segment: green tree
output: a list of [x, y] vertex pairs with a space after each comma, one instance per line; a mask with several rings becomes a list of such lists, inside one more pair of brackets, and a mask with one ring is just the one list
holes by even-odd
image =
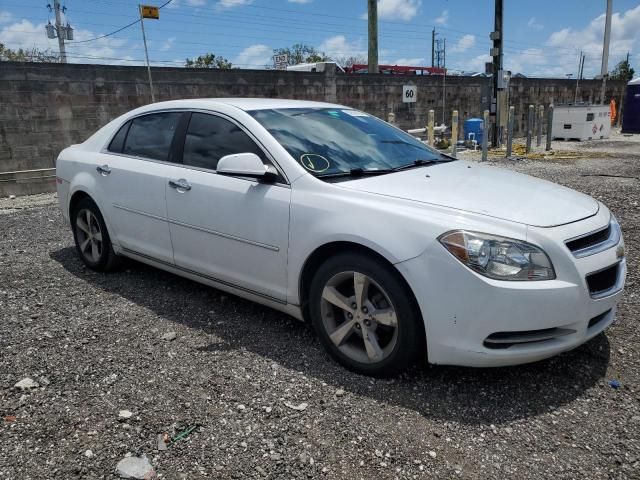
[[623, 80], [626, 82], [630, 81], [633, 77], [635, 72], [628, 61], [629, 60], [623, 60], [618, 63], [614, 69], [614, 70], [609, 73], [611, 79], [619, 80]]
[[230, 69], [234, 67], [231, 62], [225, 58], [221, 56], [217, 56], [211, 53], [207, 53], [207, 54], [196, 57], [198, 58], [191, 59], [187, 58], [185, 62], [185, 67], [194, 68], [226, 69]]
[[329, 61], [332, 59], [323, 52], [318, 51], [315, 47], [300, 43], [292, 45], [291, 47], [278, 48], [273, 50], [274, 55], [279, 55], [286, 54], [288, 57], [288, 65], [296, 65], [302, 63], [313, 63], [318, 62]]
[[0, 43], [0, 61], [30, 62], [47, 63], [59, 62], [59, 56], [48, 50], [43, 51], [36, 48], [28, 49], [23, 49], [13, 50]]

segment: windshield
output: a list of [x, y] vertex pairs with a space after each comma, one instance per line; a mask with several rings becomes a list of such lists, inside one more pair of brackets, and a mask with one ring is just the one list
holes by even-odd
[[279, 109], [256, 110], [248, 112], [270, 132], [275, 138], [306, 170], [319, 177], [345, 173], [387, 171], [410, 166], [450, 160], [408, 134], [372, 116], [360, 111], [346, 108], [287, 108]]

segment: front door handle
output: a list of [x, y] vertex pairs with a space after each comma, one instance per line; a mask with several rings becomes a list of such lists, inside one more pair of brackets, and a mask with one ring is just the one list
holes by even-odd
[[191, 189], [191, 185], [184, 179], [181, 179], [177, 180], [169, 180], [168, 184], [172, 188], [176, 189], [177, 191], [182, 193]]
[[101, 174], [102, 176], [106, 176], [110, 174], [111, 172], [111, 170], [108, 165], [104, 164], [106, 165], [99, 166], [96, 168], [97, 172]]

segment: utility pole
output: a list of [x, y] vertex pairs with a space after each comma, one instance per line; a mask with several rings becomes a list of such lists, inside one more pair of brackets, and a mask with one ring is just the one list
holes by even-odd
[[378, 60], [378, 29], [377, 6], [377, 0], [368, 0], [368, 73], [378, 73], [379, 69]]
[[61, 9], [59, 0], [54, 0], [55, 26], [56, 31], [58, 40], [60, 56], [60, 63], [67, 63], [66, 50], [64, 41], [66, 36], [66, 28], [62, 25], [61, 14]]
[[586, 55], [585, 56], [581, 50], [580, 55], [578, 67], [578, 72], [577, 76], [575, 93], [574, 100], [574, 104], [577, 104], [578, 100], [579, 83], [583, 76], [583, 71], [584, 63]]
[[442, 58], [443, 78], [443, 93], [442, 91], [443, 98], [442, 102], [443, 106], [442, 119], [442, 124], [445, 125], [445, 114], [446, 106], [445, 108], [446, 98], [446, 37], [443, 41]]
[[489, 38], [493, 41], [493, 47], [491, 50], [491, 55], [493, 58], [493, 96], [491, 108], [495, 116], [495, 120], [492, 138], [493, 147], [499, 146], [500, 138], [500, 109], [498, 92], [504, 88], [503, 83], [503, 0], [495, 0], [494, 29]]
[[610, 38], [612, 11], [612, 0], [607, 0], [607, 5], [605, 25], [601, 71], [602, 81], [601, 104], [605, 105], [606, 83], [608, 72], [608, 62]]
[[431, 47], [432, 45], [431, 54], [431, 66], [434, 67], [435, 65], [435, 40], [436, 32], [435, 27], [432, 31], [432, 42]]

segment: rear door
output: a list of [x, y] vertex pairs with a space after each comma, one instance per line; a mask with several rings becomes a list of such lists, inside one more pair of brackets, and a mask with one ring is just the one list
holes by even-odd
[[176, 266], [199, 273], [223, 283], [282, 302], [286, 301], [286, 283], [290, 196], [292, 190], [284, 181], [273, 184], [260, 183], [251, 179], [218, 175], [215, 170], [218, 160], [223, 156], [235, 153], [256, 153], [266, 163], [271, 163], [269, 156], [250, 134], [231, 118], [207, 113], [194, 112], [191, 116], [182, 147], [182, 167], [175, 166], [167, 180], [167, 209]]
[[169, 111], [142, 115], [127, 122], [117, 133], [102, 156], [105, 165], [98, 165], [99, 183], [110, 227], [119, 245], [129, 252], [145, 256], [168, 263], [173, 263], [173, 254], [166, 210], [165, 191], [166, 179], [172, 166], [171, 149], [172, 143], [184, 112]]

